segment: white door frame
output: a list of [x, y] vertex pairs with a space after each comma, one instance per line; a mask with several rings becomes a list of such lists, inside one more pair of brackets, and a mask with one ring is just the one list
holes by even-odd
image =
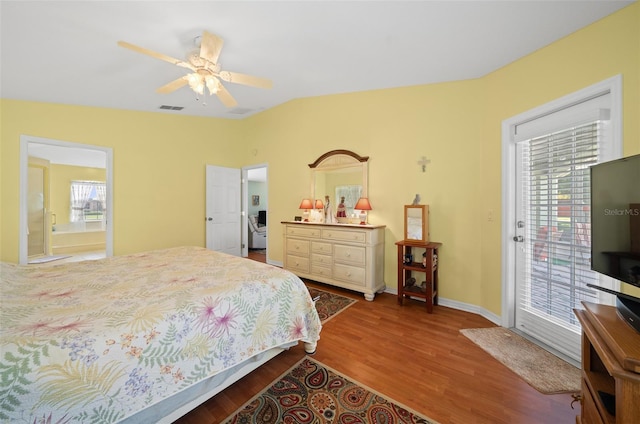
[[106, 202], [107, 204], [105, 229], [106, 233], [106, 256], [109, 257], [113, 255], [113, 152], [111, 148], [64, 141], [25, 135], [20, 135], [20, 154], [19, 211], [19, 264], [25, 265], [28, 261], [27, 214], [28, 213], [27, 196], [28, 170], [28, 148], [29, 142], [61, 147], [74, 148], [79, 148], [99, 151], [105, 153], [106, 157]]
[[536, 118], [580, 101], [608, 90], [611, 95], [611, 131], [613, 139], [612, 148], [609, 154], [612, 159], [621, 157], [622, 153], [622, 75], [618, 75], [510, 118], [502, 121], [502, 184], [501, 269], [502, 301], [501, 322], [503, 327], [511, 328], [515, 326], [515, 301], [516, 297], [515, 280], [516, 269], [515, 265], [517, 244], [512, 240], [515, 234], [516, 209], [515, 211], [516, 185], [515, 176], [516, 146], [512, 139], [513, 130], [516, 125]]
[[[241, 207], [242, 213], [241, 221], [242, 233], [242, 257], [248, 257], [248, 208], [249, 204], [248, 183], [248, 171], [252, 169], [266, 168], [267, 176], [267, 192], [268, 190], [268, 165], [264, 162], [263, 164], [259, 164], [242, 167], [241, 173], [242, 183], [242, 203]], [[267, 224], [267, 237], [266, 241], [267, 253], [266, 257], [268, 257], [269, 234], [268, 236], [269, 228]]]

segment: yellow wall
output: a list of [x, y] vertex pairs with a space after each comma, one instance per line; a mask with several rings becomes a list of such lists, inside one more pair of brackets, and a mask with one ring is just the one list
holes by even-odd
[[[501, 197], [501, 125], [503, 120], [618, 74], [623, 76], [624, 104], [624, 154], [640, 153], [639, 115], [640, 85], [640, 6], [635, 4], [580, 31], [480, 79], [422, 86], [301, 99], [291, 102], [247, 119], [247, 151], [259, 151], [257, 163], [268, 162], [270, 167], [270, 221], [286, 220], [299, 213], [297, 209], [301, 198], [308, 197], [308, 165], [324, 152], [334, 149], [350, 149], [363, 156], [370, 156], [369, 196], [374, 206], [369, 219], [372, 224], [386, 224], [385, 281], [392, 288], [396, 281], [396, 253], [394, 243], [403, 237], [402, 205], [409, 203], [417, 192], [430, 207], [431, 240], [443, 242], [441, 253], [440, 292], [443, 297], [480, 306], [497, 315], [501, 315]], [[269, 257], [278, 261], [282, 261], [282, 237], [279, 230], [271, 225], [269, 235]], [[423, 155], [432, 161], [424, 174], [416, 163]]]
[[204, 245], [205, 241], [205, 164], [241, 167], [247, 159], [241, 142], [240, 121], [178, 116], [162, 113], [148, 113], [8, 100], [4, 99], [1, 103], [0, 130], [1, 151], [0, 184], [2, 211], [0, 226], [0, 254], [3, 261], [18, 262], [19, 184], [19, 165], [20, 135], [27, 135], [113, 148], [114, 168], [114, 255], [179, 245]]
[[[483, 78], [486, 105], [483, 118], [483, 144], [480, 177], [484, 187], [488, 187], [482, 198], [481, 211], [494, 210], [499, 217], [501, 208], [501, 141], [501, 121], [621, 73], [623, 81], [623, 139], [625, 156], [640, 153], [640, 6], [636, 3], [541, 50], [509, 65]], [[499, 260], [501, 238], [499, 218], [492, 223], [483, 220], [478, 223], [482, 229], [481, 248], [482, 264], [482, 299], [479, 304], [496, 313], [500, 313], [501, 291], [501, 264]]]
[[[445, 298], [476, 305], [500, 316], [501, 310], [501, 123], [505, 119], [620, 73], [623, 77], [624, 101], [624, 155], [640, 153], [640, 32], [640, 5], [634, 4], [617, 13], [482, 78], [474, 80], [300, 99], [295, 100], [241, 121], [180, 117], [167, 114], [131, 112], [3, 100], [0, 104], [1, 122], [1, 258], [10, 261], [17, 261], [18, 186], [18, 137], [23, 134], [113, 147], [115, 169], [114, 196], [114, 238], [116, 254], [182, 244], [204, 245], [204, 163], [237, 167], [267, 163], [269, 167], [269, 260], [282, 261], [282, 234], [279, 222], [301, 214], [297, 208], [302, 198], [309, 197], [310, 175], [308, 164], [330, 149], [347, 149], [369, 158], [369, 196], [375, 209], [369, 214], [370, 223], [386, 225], [385, 262], [385, 282], [393, 288], [396, 280], [396, 252], [394, 242], [403, 237], [403, 205], [410, 203], [417, 192], [430, 207], [431, 239], [444, 243], [441, 251], [440, 294]], [[431, 160], [424, 174], [417, 162], [424, 155]], [[486, 219], [492, 210], [494, 221]]]
[[[480, 84], [476, 80], [296, 100], [251, 118], [247, 129], [248, 151], [257, 149], [257, 162], [269, 162], [269, 212], [272, 223], [290, 219], [301, 212], [297, 209], [302, 198], [309, 197], [310, 173], [308, 165], [328, 150], [347, 149], [369, 158], [369, 195], [374, 209], [369, 214], [369, 223], [386, 225], [385, 262], [385, 282], [393, 288], [396, 281], [396, 242], [404, 237], [403, 205], [411, 203], [416, 193], [420, 193], [423, 203], [432, 205], [430, 226], [432, 239], [443, 243], [441, 267], [442, 296], [449, 297], [459, 293], [458, 300], [473, 303], [479, 296], [478, 282], [469, 283], [470, 276], [477, 275], [481, 267], [477, 246], [480, 236], [474, 205], [479, 203], [482, 195], [478, 179], [480, 148], [478, 128], [482, 122], [476, 111], [480, 109], [479, 94]], [[269, 225], [269, 259], [282, 261], [282, 243], [281, 228]], [[424, 155], [432, 161], [424, 174], [417, 162]]]
[[94, 181], [106, 182], [106, 169], [54, 164], [50, 164], [50, 212], [56, 216], [55, 221], [57, 225], [69, 223], [70, 215], [70, 204], [71, 198], [70, 191], [71, 181], [75, 180]]

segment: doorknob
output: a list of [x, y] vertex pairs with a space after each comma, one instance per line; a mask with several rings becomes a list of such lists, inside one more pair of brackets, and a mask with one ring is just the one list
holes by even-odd
[[522, 242], [524, 241], [524, 237], [520, 235], [513, 237], [513, 241], [518, 242]]
[[212, 219], [214, 218], [208, 217], [206, 218], [205, 219], [205, 220], [210, 221], [214, 220]]

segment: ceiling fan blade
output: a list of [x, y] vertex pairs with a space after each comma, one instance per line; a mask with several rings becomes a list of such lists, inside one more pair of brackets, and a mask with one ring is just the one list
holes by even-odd
[[236, 106], [238, 104], [236, 100], [232, 97], [228, 90], [221, 84], [219, 84], [218, 90], [216, 94], [222, 103], [228, 108]]
[[175, 80], [170, 82], [164, 86], [160, 87], [156, 90], [157, 93], [166, 94], [170, 93], [188, 84], [188, 79], [186, 75]]
[[204, 30], [201, 40], [200, 53], [200, 57], [213, 63], [216, 64], [223, 46], [224, 41], [219, 37]]
[[138, 46], [132, 44], [124, 41], [118, 41], [118, 45], [125, 48], [168, 62], [178, 66], [196, 71], [191, 64], [157, 52]]
[[223, 80], [228, 82], [246, 85], [255, 87], [268, 89], [272, 88], [273, 84], [271, 80], [264, 78], [257, 77], [239, 73], [226, 71], [221, 71], [218, 76]]

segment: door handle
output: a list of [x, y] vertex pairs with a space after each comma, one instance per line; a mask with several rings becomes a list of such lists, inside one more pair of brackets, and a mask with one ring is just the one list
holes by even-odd
[[205, 220], [207, 221], [211, 221], [214, 219], [210, 217], [206, 217]]
[[520, 235], [513, 237], [513, 241], [518, 242], [522, 242], [524, 241], [524, 237]]

